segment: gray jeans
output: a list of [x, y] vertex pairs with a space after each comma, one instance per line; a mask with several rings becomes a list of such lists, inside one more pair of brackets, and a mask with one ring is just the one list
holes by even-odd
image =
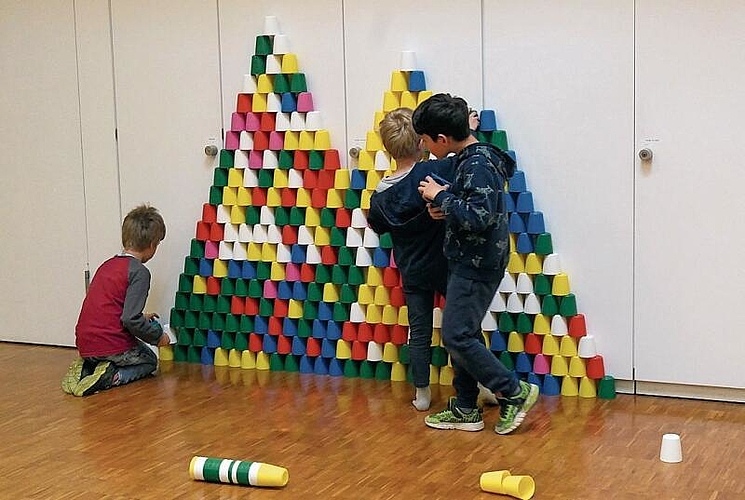
[[148, 345], [138, 339], [135, 347], [123, 353], [108, 356], [98, 357], [91, 357], [86, 359], [94, 362], [109, 361], [115, 365], [119, 374], [118, 385], [126, 384], [142, 378], [151, 374], [157, 369], [157, 357]]

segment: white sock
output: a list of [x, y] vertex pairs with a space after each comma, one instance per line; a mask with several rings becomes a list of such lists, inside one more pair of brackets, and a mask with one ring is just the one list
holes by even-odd
[[416, 389], [415, 398], [412, 402], [413, 406], [419, 411], [425, 411], [429, 409], [431, 402], [431, 390], [429, 386]]
[[479, 391], [479, 398], [484, 402], [482, 403], [492, 405], [494, 406], [499, 404], [496, 395], [491, 391], [479, 383], [478, 385]]

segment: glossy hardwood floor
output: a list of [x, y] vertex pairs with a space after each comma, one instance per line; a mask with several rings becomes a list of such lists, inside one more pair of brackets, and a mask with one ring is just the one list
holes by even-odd
[[[501, 468], [532, 476], [536, 483], [535, 499], [745, 499], [745, 405], [620, 395], [613, 401], [572, 398], [542, 398], [516, 435], [498, 436], [491, 429], [499, 412], [494, 408], [485, 409], [486, 430], [475, 433], [429, 430], [409, 402], [412, 390], [407, 384], [254, 370], [226, 369], [190, 364], [163, 364], [161, 375], [85, 398], [63, 395], [59, 381], [76, 352], [70, 349], [0, 343], [0, 499], [239, 499], [496, 499], [505, 497], [479, 491], [479, 474]], [[290, 483], [283, 489], [266, 489], [191, 481], [187, 465], [194, 454], [257, 461], [288, 467]], [[684, 462], [666, 465], [658, 460], [661, 436], [669, 431], [682, 436]], [[450, 387], [434, 390], [437, 410], [452, 392]]]

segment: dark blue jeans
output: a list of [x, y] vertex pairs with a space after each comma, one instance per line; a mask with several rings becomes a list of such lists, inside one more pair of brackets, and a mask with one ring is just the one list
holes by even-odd
[[433, 311], [435, 290], [419, 286], [403, 286], [408, 309], [409, 333], [409, 351], [413, 382], [416, 388], [429, 386], [432, 335], [433, 327]]
[[115, 365], [119, 374], [119, 380], [117, 385], [121, 385], [129, 383], [142, 378], [151, 374], [157, 369], [157, 357], [150, 347], [142, 341], [138, 340], [138, 344], [131, 349], [122, 353], [108, 356], [85, 358], [95, 362], [110, 361]]
[[518, 380], [514, 373], [506, 368], [491, 351], [486, 348], [481, 328], [481, 322], [498, 287], [500, 281], [478, 281], [451, 274], [448, 279], [446, 306], [443, 315], [442, 332], [443, 342], [450, 355], [454, 371], [453, 385], [457, 396], [456, 405], [462, 408], [475, 408], [479, 392], [477, 382], [495, 393], [514, 394], [518, 388]]

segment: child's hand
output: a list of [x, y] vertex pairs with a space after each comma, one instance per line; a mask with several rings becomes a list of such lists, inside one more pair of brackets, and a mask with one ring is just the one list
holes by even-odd
[[469, 128], [472, 132], [477, 130], [480, 123], [479, 113], [475, 110], [471, 109], [469, 111]]
[[160, 347], [170, 345], [170, 339], [167, 333], [163, 333], [158, 341], [157, 346]]
[[159, 315], [156, 313], [144, 313], [144, 315], [148, 321], [152, 321], [154, 319], [159, 319]]
[[438, 193], [446, 190], [448, 186], [443, 186], [439, 184], [430, 176], [426, 176], [424, 180], [420, 181], [420, 184], [418, 190], [422, 196], [424, 200], [429, 202], [433, 200]]
[[432, 203], [428, 203], [427, 206], [428, 212], [431, 218], [435, 220], [442, 220], [446, 217], [444, 213], [441, 208], [442, 207], [435, 207], [430, 204]]

